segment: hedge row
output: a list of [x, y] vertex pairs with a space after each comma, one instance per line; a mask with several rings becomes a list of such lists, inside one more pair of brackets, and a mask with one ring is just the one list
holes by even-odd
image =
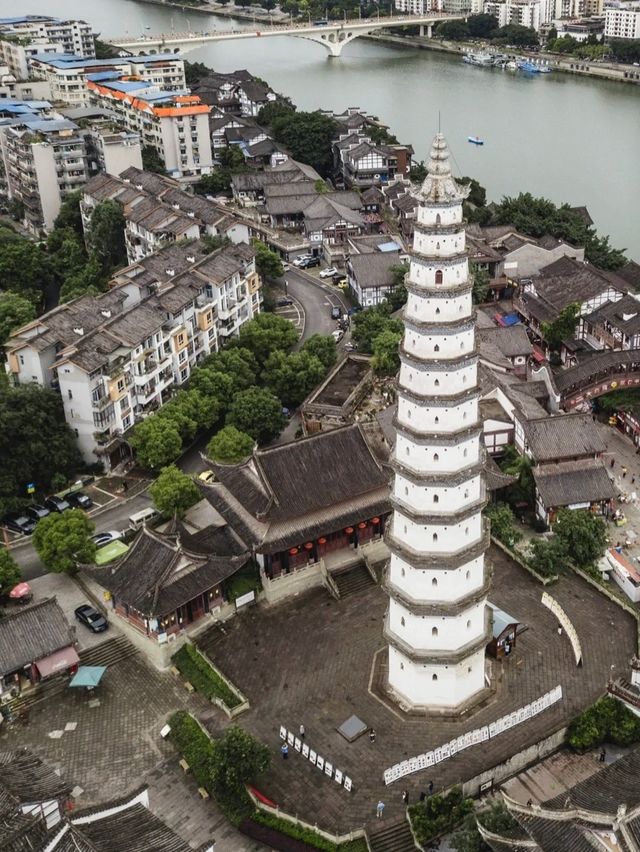
[[620, 702], [610, 696], [605, 696], [573, 720], [568, 728], [568, 742], [571, 747], [580, 751], [588, 749], [606, 742], [624, 746], [628, 746], [640, 741], [640, 719]]
[[[294, 852], [300, 845], [325, 852], [367, 852], [367, 846], [364, 838], [346, 842], [342, 844], [336, 844], [311, 829], [296, 824], [270, 813], [258, 810], [250, 821], [258, 824], [266, 829], [264, 842], [267, 842], [266, 833], [270, 831], [274, 831], [282, 835], [286, 835], [287, 840], [282, 840], [278, 846], [273, 843], [267, 843], [284, 852]], [[256, 836], [259, 832], [249, 835], [257, 839], [261, 839]], [[272, 836], [272, 842], [278, 839]], [[292, 840], [293, 844], [286, 842]]]
[[173, 663], [197, 691], [209, 699], [216, 698], [222, 701], [230, 710], [242, 703], [239, 697], [214, 670], [206, 660], [193, 645], [187, 642], [172, 658]]

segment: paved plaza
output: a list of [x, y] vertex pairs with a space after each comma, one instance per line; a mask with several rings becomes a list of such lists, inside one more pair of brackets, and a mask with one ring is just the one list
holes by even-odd
[[[385, 818], [402, 815], [401, 791], [408, 788], [413, 801], [432, 779], [436, 789], [467, 779], [553, 732], [603, 694], [613, 664], [619, 674], [628, 670], [628, 662], [636, 648], [635, 620], [577, 576], [564, 577], [549, 590], [569, 615], [582, 642], [584, 665], [578, 669], [568, 637], [558, 635], [556, 618], [540, 604], [542, 587], [494, 547], [490, 554], [496, 570], [490, 600], [528, 626], [510, 659], [493, 665], [495, 694], [488, 704], [463, 721], [408, 717], [388, 708], [369, 689], [374, 652], [384, 647], [381, 630], [387, 599], [380, 587], [336, 602], [323, 590], [312, 591], [270, 609], [254, 608], [225, 625], [226, 638], [217, 633], [209, 648], [210, 656], [249, 698], [252, 708], [240, 721], [273, 749], [274, 763], [261, 783], [261, 791], [289, 812], [329, 830], [344, 832], [371, 822], [379, 798], [386, 802]], [[386, 788], [382, 782], [383, 770], [525, 705], [560, 683], [565, 698], [558, 704], [485, 744], [476, 745], [433, 769], [414, 774]], [[296, 730], [303, 722], [308, 745], [353, 779], [354, 789], [349, 794], [292, 750], [286, 762], [279, 757], [279, 725]], [[374, 745], [366, 735], [350, 744], [335, 731], [353, 713], [377, 731]]]

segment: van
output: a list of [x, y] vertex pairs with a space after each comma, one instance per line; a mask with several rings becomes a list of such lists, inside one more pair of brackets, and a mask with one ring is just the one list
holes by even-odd
[[160, 517], [160, 513], [153, 507], [148, 507], [136, 513], [135, 513], [129, 517], [129, 528], [135, 531], [139, 530], [144, 525], [155, 519]]

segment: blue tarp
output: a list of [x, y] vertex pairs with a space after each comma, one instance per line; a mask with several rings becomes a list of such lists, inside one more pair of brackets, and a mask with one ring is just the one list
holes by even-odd
[[106, 670], [107, 666], [80, 666], [70, 683], [70, 687], [83, 687], [92, 688], [98, 686]]
[[520, 323], [520, 318], [516, 313], [512, 313], [504, 316], [503, 318], [503, 322], [505, 326], [512, 326]]

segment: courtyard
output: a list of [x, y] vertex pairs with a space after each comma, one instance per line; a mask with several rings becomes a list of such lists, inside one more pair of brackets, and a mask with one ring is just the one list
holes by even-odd
[[[486, 705], [461, 720], [410, 717], [390, 707], [371, 690], [373, 656], [384, 645], [381, 629], [387, 599], [376, 585], [361, 594], [335, 602], [324, 590], [311, 591], [271, 608], [256, 607], [225, 625], [225, 636], [217, 629], [200, 640], [214, 662], [248, 697], [252, 707], [239, 722], [271, 747], [275, 758], [259, 789], [287, 812], [339, 834], [371, 823], [380, 797], [386, 804], [385, 819], [403, 815], [402, 790], [407, 789], [413, 802], [432, 780], [436, 791], [476, 775], [559, 729], [604, 693], [613, 665], [617, 674], [625, 673], [637, 645], [634, 619], [578, 577], [568, 575], [547, 590], [565, 609], [582, 642], [584, 665], [578, 668], [567, 634], [559, 635], [556, 617], [540, 603], [543, 588], [494, 546], [489, 553], [495, 569], [490, 601], [515, 616], [527, 629], [519, 636], [515, 652], [502, 663], [493, 662], [494, 695]], [[562, 701], [499, 737], [470, 748], [451, 759], [385, 787], [383, 770], [525, 705], [558, 685], [563, 687]], [[279, 757], [279, 725], [295, 731], [304, 723], [306, 744], [352, 779], [353, 789], [350, 794], [291, 749], [287, 762]], [[365, 735], [350, 744], [335, 730], [353, 713], [376, 731], [375, 744]], [[211, 718], [208, 725], [215, 734], [219, 720]]]

